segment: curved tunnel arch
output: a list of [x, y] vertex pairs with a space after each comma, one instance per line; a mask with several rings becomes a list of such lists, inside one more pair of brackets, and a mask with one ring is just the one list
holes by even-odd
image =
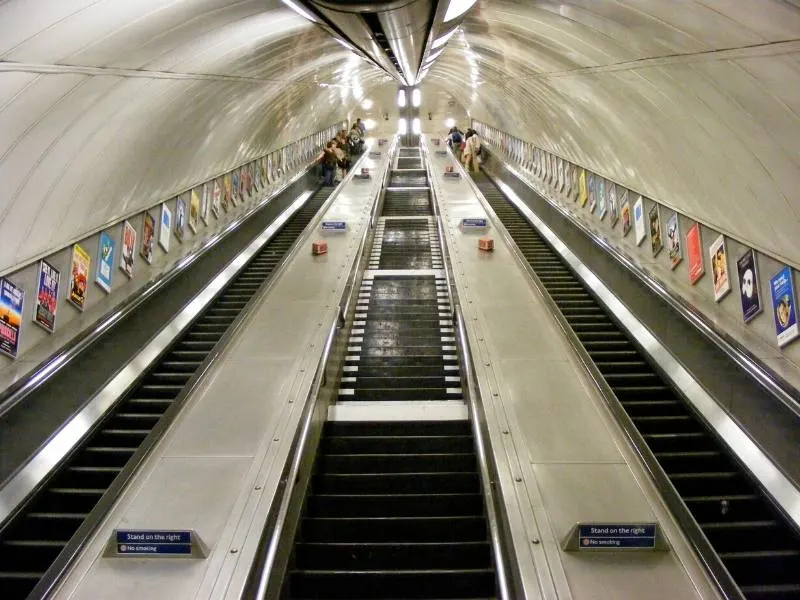
[[[394, 83], [275, 0], [204, 0], [189, 2], [155, 0], [127, 3], [116, 0], [8, 0], [0, 5], [0, 232], [0, 272], [6, 272], [205, 179], [344, 118], [356, 105], [353, 87], [367, 94]], [[796, 198], [800, 172], [800, 7], [790, 0], [674, 0], [591, 0], [551, 1], [481, 0], [471, 11], [425, 80], [457, 97], [473, 117], [504, 129], [738, 238], [794, 266], [799, 266], [800, 207]]]

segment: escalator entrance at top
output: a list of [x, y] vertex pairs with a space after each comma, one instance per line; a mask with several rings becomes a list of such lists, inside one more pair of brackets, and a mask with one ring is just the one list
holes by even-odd
[[[496, 598], [497, 582], [472, 431], [464, 409], [462, 416], [428, 420], [327, 421], [324, 428], [282, 592], [283, 598]], [[432, 200], [419, 148], [400, 148], [398, 170], [392, 171], [366, 272], [363, 276], [341, 380], [338, 403], [384, 405], [431, 403], [463, 406], [459, 359]]]

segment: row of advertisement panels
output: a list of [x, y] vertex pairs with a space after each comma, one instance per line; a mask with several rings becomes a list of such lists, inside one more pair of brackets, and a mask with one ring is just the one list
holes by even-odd
[[[646, 211], [644, 198], [637, 193], [531, 144], [475, 120], [474, 128], [483, 139], [501, 150], [507, 157], [547, 185], [601, 220], [608, 218], [608, 225], [625, 237], [633, 231], [635, 245], [640, 246], [647, 238], [653, 256], [659, 255], [666, 245], [669, 267], [674, 270], [685, 258], [688, 263], [688, 277], [692, 285], [697, 284], [706, 274], [706, 256], [711, 272], [710, 282], [715, 301], [719, 302], [732, 291], [732, 279], [725, 235], [720, 234], [704, 250], [700, 224], [693, 221], [682, 236], [679, 214], [655, 202]], [[769, 277], [769, 306], [774, 322], [778, 345], [782, 347], [800, 336], [797, 316], [794, 277], [791, 267], [784, 265]], [[748, 323], [763, 312], [764, 302], [759, 282], [757, 252], [748, 247], [735, 261], [743, 320]]]
[[[173, 235], [181, 243], [187, 236], [187, 228], [194, 234], [214, 220], [221, 219], [226, 214], [272, 184], [281, 183], [287, 173], [293, 173], [313, 160], [328, 140], [335, 136], [340, 126], [334, 125], [324, 130], [313, 134], [196, 187], [175, 198], [174, 210], [170, 208], [171, 200], [145, 211], [142, 216], [140, 232], [132, 225], [133, 217], [123, 221], [119, 240], [112, 233], [117, 227], [100, 232], [94, 275], [94, 283], [107, 294], [111, 292], [116, 265], [128, 279], [133, 278], [137, 254], [147, 265], [153, 262], [156, 243], [168, 254]], [[86, 308], [90, 286], [92, 258], [79, 242], [72, 246], [67, 281], [63, 281], [65, 274], [53, 264], [53, 260], [42, 259], [39, 264], [32, 317], [32, 321], [51, 333], [55, 332], [60, 296], [64, 282], [64, 299], [81, 312]], [[0, 352], [15, 359], [19, 353], [25, 295], [24, 289], [7, 277], [0, 279]]]

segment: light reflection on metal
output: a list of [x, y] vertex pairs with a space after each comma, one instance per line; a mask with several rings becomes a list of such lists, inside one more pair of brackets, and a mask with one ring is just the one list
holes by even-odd
[[451, 0], [443, 21], [448, 22], [459, 17], [468, 11], [476, 2], [476, 0]]
[[315, 16], [302, 6], [292, 0], [281, 0], [283, 3], [301, 16], [313, 22], [317, 22]]

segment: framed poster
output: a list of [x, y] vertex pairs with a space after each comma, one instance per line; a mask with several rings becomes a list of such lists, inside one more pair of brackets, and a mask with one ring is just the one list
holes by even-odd
[[653, 256], [655, 256], [660, 252], [663, 247], [662, 230], [660, 216], [660, 206], [656, 203], [651, 208], [649, 212], [650, 239]]
[[714, 295], [715, 301], [719, 302], [731, 289], [726, 248], [725, 243], [724, 235], [719, 235], [709, 248], [709, 254], [712, 268]]
[[792, 269], [786, 265], [770, 279], [770, 283], [773, 313], [775, 322], [778, 345], [782, 347], [798, 337], [798, 326], [796, 310], [796, 300]]
[[744, 254], [737, 259], [737, 268], [740, 296], [744, 323], [748, 323], [757, 315], [762, 311], [756, 256], [753, 249], [748, 249]]
[[136, 231], [132, 225], [126, 220], [123, 224], [122, 232], [121, 249], [119, 268], [125, 273], [128, 278], [132, 278], [133, 274], [134, 261], [136, 242]]
[[594, 173], [589, 173], [587, 182], [589, 211], [593, 214], [597, 205], [597, 179]]
[[161, 218], [159, 231], [158, 242], [165, 252], [169, 252], [170, 237], [172, 228], [172, 212], [164, 202], [161, 206]]
[[88, 291], [88, 280], [90, 265], [90, 257], [80, 245], [74, 244], [71, 262], [70, 276], [67, 300], [77, 308], [82, 311], [84, 310]]
[[200, 217], [203, 223], [207, 226], [209, 221], [209, 215], [211, 200], [212, 183], [206, 182], [202, 187], [200, 206]]
[[221, 200], [221, 205], [223, 210], [227, 213], [231, 202], [231, 197], [233, 192], [232, 173], [226, 173], [223, 179], [224, 184], [223, 187], [223, 192]]
[[616, 185], [610, 181], [608, 183], [608, 207], [610, 223], [612, 228], [615, 226], [619, 219], [619, 208], [616, 189]]
[[673, 212], [667, 223], [667, 244], [671, 269], [675, 269], [682, 259], [682, 252], [679, 227], [679, 218], [677, 213]]
[[96, 272], [95, 283], [105, 291], [110, 292], [111, 288], [115, 248], [116, 244], [114, 240], [108, 233], [104, 231], [99, 235], [97, 265]]
[[585, 169], [579, 169], [579, 198], [581, 206], [585, 206], [588, 200], [587, 182]]
[[190, 197], [189, 214], [188, 223], [190, 230], [194, 233], [198, 231], [200, 212], [201, 209], [200, 204], [200, 197], [196, 188], [191, 190]]
[[145, 213], [143, 224], [143, 235], [140, 253], [142, 257], [148, 264], [152, 263], [155, 238], [155, 219], [149, 211]]
[[699, 223], [695, 223], [688, 231], [686, 235], [686, 239], [687, 255], [689, 263], [689, 273], [690, 283], [694, 285], [704, 274], [704, 264], [702, 248], [701, 232]]
[[638, 247], [646, 236], [645, 219], [643, 209], [643, 198], [639, 196], [634, 205], [633, 210], [635, 237], [635, 242]]
[[7, 279], [3, 277], [0, 281], [0, 353], [15, 359], [18, 353], [24, 302], [24, 290]]
[[606, 189], [605, 181], [603, 177], [597, 176], [596, 178], [598, 191], [597, 195], [597, 199], [599, 210], [599, 216], [601, 220], [604, 218], [607, 212]]
[[572, 171], [573, 165], [568, 162], [565, 165], [565, 193], [568, 197], [572, 196], [573, 192], [573, 178]]
[[37, 282], [37, 286], [33, 316], [33, 321], [52, 334], [55, 330], [56, 316], [58, 304], [60, 277], [60, 272], [43, 259], [40, 264]]
[[262, 175], [261, 164], [261, 160], [260, 158], [255, 161], [254, 166], [254, 171], [253, 182], [255, 191], [259, 191], [262, 186], [261, 175]]
[[223, 194], [223, 189], [218, 179], [216, 179], [213, 184], [213, 188], [211, 206], [211, 211], [215, 218], [219, 218], [219, 215], [221, 207]]
[[176, 212], [174, 222], [174, 233], [178, 240], [182, 242], [185, 236], [186, 229], [187, 211], [186, 202], [183, 197], [176, 197]]
[[241, 189], [241, 178], [240, 169], [235, 169], [232, 174], [232, 193], [230, 199], [233, 206], [237, 205], [240, 199]]

